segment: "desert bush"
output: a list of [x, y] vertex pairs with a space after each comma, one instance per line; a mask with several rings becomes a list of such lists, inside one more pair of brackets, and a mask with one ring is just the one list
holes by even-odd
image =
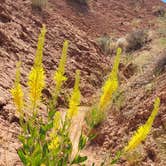
[[127, 43], [128, 43], [126, 50], [127, 51], [132, 51], [140, 49], [147, 41], [148, 36], [146, 32], [143, 30], [137, 30], [133, 32], [128, 35], [126, 39], [127, 39]]
[[125, 53], [127, 46], [128, 48], [128, 43], [125, 37], [121, 37], [123, 38], [119, 38], [116, 42], [116, 48], [120, 47]]
[[166, 9], [164, 7], [160, 6], [156, 7], [154, 7], [153, 10], [153, 14], [158, 17], [164, 17], [166, 13]]
[[111, 54], [111, 51], [110, 46], [112, 42], [112, 39], [106, 34], [104, 34], [104, 35], [97, 39], [97, 43], [98, 45], [101, 49], [103, 53], [107, 55]]
[[37, 8], [41, 8], [46, 6], [47, 2], [47, 0], [32, 0], [32, 7]]
[[116, 52], [117, 48], [121, 48], [123, 52], [125, 52], [127, 47], [128, 47], [128, 43], [126, 38], [124, 37], [116, 39], [116, 40], [111, 38], [106, 34], [104, 34], [104, 35], [97, 39], [97, 43], [100, 48], [101, 48], [102, 52], [106, 55], [111, 55], [116, 54]]

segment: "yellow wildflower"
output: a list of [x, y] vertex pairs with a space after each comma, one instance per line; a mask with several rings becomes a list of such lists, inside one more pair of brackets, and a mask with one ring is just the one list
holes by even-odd
[[100, 98], [99, 105], [99, 109], [101, 110], [105, 110], [105, 109], [108, 105], [109, 104], [113, 94], [117, 89], [118, 87], [118, 69], [120, 61], [121, 50], [122, 49], [118, 48], [114, 63], [113, 68], [108, 79], [106, 81], [103, 87], [102, 88], [103, 92]]
[[154, 120], [158, 112], [160, 104], [160, 99], [158, 98], [157, 97], [154, 104], [154, 108], [151, 114], [146, 123], [142, 126], [138, 128], [138, 129], [132, 137], [128, 144], [124, 149], [124, 152], [128, 152], [133, 150], [144, 140], [145, 140], [150, 131], [151, 128]]
[[80, 76], [80, 71], [78, 70], [77, 69], [75, 79], [75, 83], [73, 91], [69, 102], [69, 108], [67, 112], [67, 117], [68, 119], [72, 119], [72, 117], [76, 115], [78, 112], [78, 106], [80, 105], [80, 101], [81, 95], [79, 88]]
[[50, 135], [51, 142], [48, 147], [50, 151], [51, 150], [55, 150], [59, 145], [59, 138], [57, 134], [59, 127], [60, 129], [61, 122], [60, 124], [61, 120], [61, 115], [59, 111], [57, 111], [54, 116], [53, 127], [51, 132]]
[[37, 50], [34, 63], [34, 66], [33, 66], [29, 75], [28, 85], [30, 90], [30, 99], [32, 103], [33, 111], [34, 111], [37, 105], [37, 102], [40, 101], [40, 100], [42, 93], [41, 94], [43, 87], [44, 89], [45, 83], [45, 76], [43, 67], [42, 63], [43, 55], [43, 50], [45, 37], [46, 31], [46, 29], [44, 25], [42, 29], [38, 39], [38, 43]]
[[11, 93], [13, 97], [14, 102], [17, 108], [17, 113], [21, 114], [22, 115], [23, 115], [22, 108], [23, 110], [24, 102], [23, 98], [24, 96], [23, 92], [20, 82], [20, 67], [21, 63], [19, 62], [17, 63], [16, 78], [15, 83], [13, 88], [11, 89]]
[[46, 165], [42, 163], [40, 166], [46, 166]]
[[54, 76], [54, 80], [56, 84], [55, 91], [56, 94], [53, 95], [55, 95], [55, 99], [59, 94], [64, 81], [66, 81], [67, 78], [64, 76], [65, 71], [65, 67], [67, 58], [68, 42], [69, 41], [65, 41], [63, 45], [62, 54], [59, 65], [57, 71], [56, 71]]
[[34, 64], [35, 67], [40, 66], [42, 67], [43, 53], [44, 44], [46, 32], [46, 27], [44, 24], [41, 30], [41, 34], [40, 32], [38, 39], [37, 49], [35, 57]]
[[29, 84], [30, 92], [30, 97], [33, 107], [34, 108], [35, 108], [38, 101], [40, 101], [40, 100], [42, 93], [41, 94], [43, 87], [44, 89], [45, 84], [45, 80], [44, 82], [45, 78], [44, 71], [42, 67], [36, 67], [38, 68], [33, 67], [29, 75], [28, 86]]
[[59, 128], [60, 128], [61, 122], [61, 115], [59, 111], [57, 111], [54, 116], [53, 124], [53, 128], [50, 134], [51, 139], [52, 138], [56, 135]]
[[48, 149], [51, 150], [49, 151], [57, 149], [59, 146], [59, 140], [58, 136], [56, 136], [50, 141], [52, 142], [48, 145]]

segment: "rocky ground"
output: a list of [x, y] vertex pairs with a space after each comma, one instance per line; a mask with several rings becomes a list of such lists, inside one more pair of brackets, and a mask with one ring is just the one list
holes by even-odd
[[[160, 75], [154, 76], [153, 72], [156, 67], [157, 60], [165, 54], [164, 51], [165, 44], [159, 44], [164, 37], [158, 34], [159, 27], [156, 21], [156, 17], [153, 13], [156, 6], [165, 6], [158, 0], [149, 0], [142, 4], [138, 0], [136, 4], [131, 0], [124, 1], [108, 0], [91, 0], [88, 7], [78, 5], [72, 1], [62, 0], [49, 0], [47, 7], [42, 11], [32, 9], [30, 0], [17, 0], [17, 2], [10, 0], [1, 0], [0, 5], [0, 132], [0, 166], [20, 166], [16, 150], [20, 146], [17, 137], [19, 130], [17, 120], [14, 115], [14, 109], [9, 91], [13, 84], [15, 72], [16, 61], [21, 57], [22, 63], [22, 68], [21, 72], [22, 78], [21, 83], [26, 89], [26, 78], [33, 62], [35, 52], [38, 33], [43, 23], [47, 25], [47, 31], [44, 55], [44, 65], [48, 79], [47, 80], [48, 85], [46, 91], [47, 92], [52, 84], [52, 79], [53, 74], [56, 69], [60, 56], [63, 42], [67, 38], [70, 42], [66, 74], [69, 79], [66, 84], [67, 92], [72, 88], [74, 80], [74, 74], [76, 69], [81, 69], [81, 91], [83, 96], [82, 103], [83, 106], [92, 104], [90, 99], [102, 85], [105, 77], [111, 69], [112, 57], [104, 55], [96, 43], [96, 39], [105, 33], [116, 38], [125, 35], [134, 29], [139, 28], [144, 28], [151, 29], [155, 34], [153, 40], [143, 48], [131, 54], [134, 58], [130, 61], [140, 69], [124, 81], [122, 78], [121, 88], [124, 92], [125, 96], [125, 100], [120, 107], [114, 104], [107, 118], [99, 128], [97, 128], [98, 136], [93, 143], [88, 146], [85, 153], [90, 155], [90, 163], [93, 161], [101, 161], [103, 157], [110, 151], [113, 156], [115, 151], [124, 145], [133, 131], [141, 124], [145, 122], [149, 115], [152, 108], [154, 97], [158, 95], [161, 99], [161, 110], [155, 122], [153, 130], [150, 136], [143, 146], [143, 158], [139, 159], [139, 165], [149, 165], [162, 166], [166, 165], [165, 142], [166, 119], [165, 115], [166, 109], [166, 76], [164, 71]], [[119, 165], [129, 165], [130, 162], [125, 159]], [[59, 104], [62, 105], [66, 104], [64, 103], [65, 94]], [[122, 74], [127, 75], [125, 70]], [[165, 29], [165, 25], [161, 28]]]

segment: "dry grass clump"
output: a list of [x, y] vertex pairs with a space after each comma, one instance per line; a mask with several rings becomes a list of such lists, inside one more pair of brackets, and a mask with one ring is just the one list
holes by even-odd
[[104, 35], [98, 38], [97, 41], [98, 46], [100, 47], [103, 53], [107, 55], [111, 54], [111, 51], [110, 46], [112, 42], [112, 40], [109, 35], [105, 34]]
[[104, 34], [104, 35], [97, 39], [97, 43], [100, 48], [101, 48], [102, 52], [106, 55], [111, 55], [116, 53], [117, 48], [121, 48], [123, 52], [129, 52], [137, 50], [144, 46], [147, 42], [151, 41], [150, 34], [148, 34], [148, 32], [144, 30], [137, 30], [132, 32], [126, 36], [120, 38], [114, 39], [111, 38], [108, 34]]
[[146, 32], [143, 30], [137, 30], [135, 31], [134, 31], [128, 35], [126, 39], [128, 43], [128, 45], [126, 49], [127, 52], [132, 51], [138, 50], [139, 49], [146, 43], [148, 39], [148, 35], [147, 32]]
[[47, 0], [32, 0], [32, 7], [35, 8], [40, 8], [40, 9], [46, 6], [47, 4]]
[[166, 9], [164, 7], [160, 6], [156, 7], [153, 9], [153, 14], [158, 17], [164, 17], [166, 13]]

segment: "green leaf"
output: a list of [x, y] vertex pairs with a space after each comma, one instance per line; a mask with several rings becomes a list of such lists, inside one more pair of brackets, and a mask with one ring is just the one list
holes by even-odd
[[88, 136], [89, 138], [88, 137], [89, 141], [91, 141], [98, 135], [96, 134], [92, 133]]
[[54, 116], [56, 111], [55, 109], [51, 109], [48, 113], [48, 116], [51, 120]]
[[39, 143], [37, 143], [34, 148], [34, 150], [32, 156], [35, 157], [42, 154], [42, 148]]
[[47, 132], [45, 128], [43, 127], [45, 126], [41, 126], [39, 133], [40, 135], [41, 140], [43, 140], [44, 141], [46, 136], [46, 132]]
[[77, 155], [74, 160], [73, 160], [71, 164], [78, 164], [82, 163], [87, 160], [87, 156], [80, 157], [82, 156], [78, 155]]
[[32, 137], [28, 137], [26, 138], [27, 140], [27, 144], [28, 148], [32, 147], [32, 146], [34, 143], [34, 139]]
[[48, 150], [48, 146], [46, 142], [43, 147], [43, 155], [44, 157], [47, 156], [47, 155], [49, 151]]
[[20, 159], [23, 163], [25, 166], [27, 163], [26, 157], [22, 149], [18, 149], [18, 151], [17, 152]]
[[110, 164], [112, 165], [117, 163], [120, 158], [122, 154], [122, 151], [118, 151], [116, 154], [115, 158], [112, 160]]
[[47, 131], [53, 128], [53, 122], [49, 122], [46, 126], [45, 124], [45, 130]]
[[85, 147], [85, 146], [87, 142], [87, 137], [85, 135], [81, 134], [78, 147], [80, 151], [81, 150]]
[[19, 135], [18, 138], [20, 141], [20, 142], [24, 144], [25, 142], [25, 137], [23, 135]]
[[42, 162], [42, 155], [41, 154], [37, 154], [32, 160], [32, 166], [40, 166]]

